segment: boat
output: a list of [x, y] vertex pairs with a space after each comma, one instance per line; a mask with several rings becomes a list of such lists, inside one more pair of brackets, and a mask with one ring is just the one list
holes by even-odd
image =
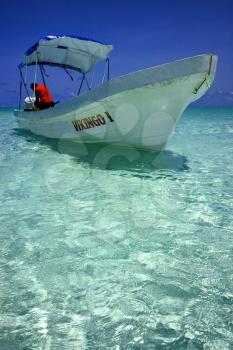
[[[213, 83], [217, 64], [217, 56], [213, 54], [203, 54], [140, 70], [110, 80], [110, 53], [113, 49], [113, 45], [106, 45], [96, 40], [74, 36], [61, 35], [61, 36], [50, 35], [39, 40], [26, 51], [23, 62], [19, 66], [21, 82], [20, 87], [20, 100], [19, 107], [14, 111], [20, 128], [28, 130], [35, 134], [49, 138], [67, 140], [75, 143], [90, 144], [109, 144], [118, 146], [156, 151], [162, 150], [171, 136], [180, 117], [189, 104], [203, 96]], [[47, 109], [37, 111], [34, 107], [34, 97], [30, 96], [25, 78], [26, 73], [29, 66], [34, 66], [36, 75], [36, 69], [40, 70], [43, 81], [45, 85], [45, 66], [54, 66], [66, 70], [75, 70], [80, 74], [81, 82], [76, 96], [67, 101], [61, 102]], [[99, 85], [92, 88], [86, 74], [93, 71], [98, 61], [105, 61], [105, 67], [102, 80]], [[24, 87], [27, 94], [23, 108], [21, 104], [22, 90]], [[88, 91], [81, 93], [84, 83], [88, 87]]]

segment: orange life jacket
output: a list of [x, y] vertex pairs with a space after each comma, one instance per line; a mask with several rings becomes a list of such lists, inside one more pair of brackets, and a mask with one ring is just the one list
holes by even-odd
[[48, 88], [43, 85], [37, 85], [35, 89], [36, 98], [38, 99], [40, 103], [48, 103], [53, 101], [52, 95], [51, 94]]

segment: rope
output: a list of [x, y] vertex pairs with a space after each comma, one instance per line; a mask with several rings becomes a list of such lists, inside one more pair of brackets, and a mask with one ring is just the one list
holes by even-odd
[[110, 78], [110, 61], [108, 57], [107, 59], [108, 69], [108, 73], [107, 71], [108, 75], [107, 73], [108, 78], [108, 82]]
[[91, 80], [90, 87], [92, 88], [93, 87], [94, 75], [95, 66], [92, 71]]
[[209, 67], [208, 71], [203, 80], [199, 85], [198, 87], [194, 88], [193, 93], [196, 94], [197, 94], [199, 90], [203, 85], [206, 81], [207, 87], [208, 89], [210, 86], [208, 79], [210, 75], [212, 66], [212, 60], [213, 58], [211, 54]]
[[105, 77], [107, 69], [107, 59], [106, 61], [104, 73], [102, 80], [102, 84], [103, 84]]

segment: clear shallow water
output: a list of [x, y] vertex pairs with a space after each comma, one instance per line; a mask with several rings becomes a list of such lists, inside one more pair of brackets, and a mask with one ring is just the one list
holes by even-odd
[[233, 349], [233, 176], [233, 109], [192, 108], [186, 111], [177, 126], [176, 132], [164, 151], [156, 158], [154, 154], [129, 151], [124, 156], [121, 150], [97, 148], [75, 150], [70, 145], [55, 141], [51, 142], [27, 133], [20, 132], [10, 109], [0, 109], [0, 207], [0, 350], [37, 349], [178, 349]]

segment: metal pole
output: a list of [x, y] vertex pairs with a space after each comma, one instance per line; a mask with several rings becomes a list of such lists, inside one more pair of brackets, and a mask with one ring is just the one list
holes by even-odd
[[79, 96], [79, 94], [80, 94], [83, 83], [83, 82], [85, 78], [85, 74], [83, 74], [82, 80], [80, 85], [79, 90], [77, 95]]
[[24, 79], [22, 72], [19, 66], [18, 68], [20, 72], [21, 79], [23, 83], [24, 87], [29, 98], [30, 99], [29, 93], [25, 82]]
[[19, 98], [19, 104], [18, 108], [20, 111], [21, 107], [21, 103], [22, 89], [22, 79], [20, 79], [20, 83]]
[[47, 88], [44, 76], [42, 66], [39, 62], [39, 64], [40, 70], [43, 82], [44, 86], [45, 86], [45, 90], [47, 98], [48, 100], [48, 95]]
[[83, 76], [85, 76], [85, 80], [87, 84], [89, 90], [91, 90], [90, 86], [87, 79], [85, 75]]

